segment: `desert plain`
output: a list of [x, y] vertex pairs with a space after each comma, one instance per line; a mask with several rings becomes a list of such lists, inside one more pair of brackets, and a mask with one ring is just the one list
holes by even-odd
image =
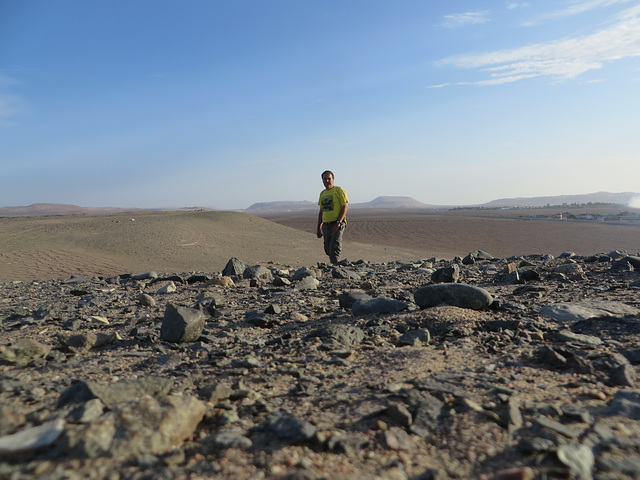
[[640, 226], [613, 206], [583, 212], [572, 210], [573, 219], [552, 218], [558, 210], [350, 211], [342, 264], [328, 266], [315, 230], [316, 212], [262, 212], [260, 217], [241, 212], [177, 211], [0, 218], [0, 479], [104, 479], [433, 480], [466, 479], [499, 480], [588, 479], [615, 480], [640, 477], [640, 392], [636, 382], [640, 359]]
[[[303, 212], [264, 212], [260, 217], [246, 213], [219, 211], [173, 211], [122, 213], [95, 215], [83, 214], [0, 218], [0, 282], [16, 280], [42, 280], [81, 275], [109, 276], [129, 271], [154, 270], [160, 272], [221, 271], [230, 257], [238, 257], [251, 264], [272, 262], [295, 266], [307, 266], [326, 261], [321, 242], [315, 235], [317, 212], [312, 210]], [[343, 256], [352, 261], [365, 260], [376, 262], [395, 260], [414, 260], [435, 257], [452, 259], [478, 249], [486, 251], [496, 257], [546, 253], [557, 255], [565, 251], [585, 255], [619, 249], [633, 252], [640, 249], [640, 222], [600, 222], [592, 220], [563, 220], [543, 218], [563, 211], [561, 207], [549, 209], [477, 210], [457, 210], [435, 211], [350, 209]], [[623, 207], [612, 206], [572, 211], [574, 215], [588, 214], [614, 216], [623, 211]]]

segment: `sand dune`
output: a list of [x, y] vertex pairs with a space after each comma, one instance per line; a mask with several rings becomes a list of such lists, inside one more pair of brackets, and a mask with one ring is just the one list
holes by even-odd
[[[123, 213], [100, 215], [76, 215], [6, 218], [0, 218], [0, 282], [67, 278], [72, 275], [105, 276], [154, 270], [165, 273], [198, 271], [203, 272], [221, 271], [229, 258], [235, 256], [250, 264], [271, 263], [293, 266], [312, 265], [326, 260], [320, 240], [315, 235], [315, 213], [274, 215], [267, 219], [236, 212], [174, 211]], [[536, 253], [560, 253], [568, 250], [584, 255], [620, 249], [636, 252], [640, 249], [640, 227], [636, 225], [525, 219], [499, 212], [450, 212], [431, 213], [376, 211], [350, 211], [344, 256], [352, 261], [360, 259], [378, 262], [436, 257], [452, 258], [480, 248], [498, 257]]]
[[[507, 210], [450, 210], [439, 212], [421, 212], [413, 210], [363, 210], [349, 209], [347, 237], [350, 241], [387, 246], [399, 246], [417, 252], [420, 258], [438, 257], [447, 258], [462, 256], [477, 249], [482, 249], [497, 257], [506, 257], [518, 255], [550, 253], [556, 255], [568, 251], [581, 255], [589, 255], [617, 250], [640, 251], [640, 225], [638, 221], [632, 222], [563, 220], [539, 218], [557, 213], [557, 209]], [[315, 218], [309, 214], [268, 214], [263, 217], [278, 223], [310, 232], [315, 232]], [[605, 216], [613, 216], [619, 213], [621, 207], [590, 208], [589, 213]], [[588, 211], [574, 210], [571, 214], [578, 216]]]
[[[154, 270], [167, 273], [196, 271], [205, 272], [221, 271], [233, 255], [250, 264], [272, 263], [295, 266], [312, 265], [325, 259], [321, 242], [315, 235], [243, 213], [242, 212], [184, 212], [124, 213], [104, 215], [77, 215], [7, 218], [0, 219], [0, 282], [19, 280], [41, 280], [68, 277], [72, 275], [105, 276]], [[365, 258], [377, 261], [415, 258], [416, 253], [400, 248], [385, 247], [381, 248], [349, 242], [349, 259]]]

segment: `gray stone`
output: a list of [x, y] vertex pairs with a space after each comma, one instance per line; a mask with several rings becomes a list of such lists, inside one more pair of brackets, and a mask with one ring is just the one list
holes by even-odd
[[516, 295], [523, 295], [529, 293], [537, 293], [539, 294], [548, 292], [548, 288], [543, 286], [537, 285], [524, 285], [514, 289], [513, 294]]
[[409, 427], [413, 422], [413, 418], [411, 414], [407, 408], [403, 404], [397, 403], [391, 403], [387, 408], [386, 414], [390, 418], [395, 422], [401, 426], [405, 427]]
[[77, 454], [91, 458], [102, 456], [121, 458], [144, 454], [159, 454], [174, 446], [178, 445], [191, 436], [202, 419], [206, 410], [205, 404], [191, 396], [170, 396], [159, 398], [144, 395], [136, 401], [128, 402], [111, 410], [78, 431], [69, 432], [69, 446]]
[[387, 314], [396, 313], [405, 310], [409, 307], [409, 303], [385, 297], [380, 297], [364, 301], [358, 301], [352, 305], [352, 312], [354, 316], [361, 316], [373, 314]]
[[53, 445], [58, 439], [64, 430], [66, 422], [62, 419], [56, 419], [38, 426], [26, 429], [13, 434], [0, 437], [0, 456], [6, 456], [30, 452]]
[[523, 419], [521, 409], [521, 402], [517, 397], [513, 396], [509, 398], [507, 406], [507, 422], [509, 430], [512, 431], [516, 430], [522, 427], [523, 423]]
[[537, 271], [530, 269], [522, 269], [524, 270], [519, 270], [517, 271], [519, 282], [527, 282], [536, 281], [540, 279], [540, 275]]
[[347, 455], [351, 455], [355, 452], [360, 450], [368, 441], [356, 434], [350, 434], [346, 435], [340, 432], [336, 432], [328, 437], [325, 444], [325, 449], [330, 452], [337, 454]]
[[359, 301], [367, 301], [372, 299], [371, 296], [361, 291], [350, 290], [341, 294], [339, 297], [339, 303], [341, 308], [347, 309], [351, 309], [354, 304]]
[[316, 428], [309, 422], [299, 418], [294, 415], [280, 412], [274, 412], [268, 416], [266, 424], [267, 428], [275, 434], [278, 438], [289, 441], [293, 443], [297, 443], [311, 439], [316, 432]]
[[294, 288], [298, 291], [313, 290], [317, 289], [320, 283], [315, 277], [311, 276], [305, 276], [296, 284]]
[[561, 423], [544, 416], [540, 416], [536, 418], [535, 423], [540, 427], [550, 430], [554, 432], [562, 435], [568, 438], [576, 439], [580, 437], [585, 430], [584, 428], [570, 427]]
[[267, 314], [278, 315], [282, 313], [282, 308], [277, 304], [270, 304], [265, 310], [266, 315]]
[[137, 299], [139, 304], [143, 306], [154, 307], [156, 306], [156, 302], [155, 302], [154, 298], [147, 294], [142, 293], [144, 294], [139, 295]]
[[563, 417], [571, 421], [591, 424], [593, 420], [593, 418], [589, 411], [574, 404], [565, 404], [560, 407]]
[[132, 276], [132, 279], [137, 280], [145, 280], [149, 279], [151, 280], [156, 279], [158, 278], [158, 274], [154, 271], [149, 271], [151, 272], [140, 273], [142, 274], [137, 274]]
[[455, 283], [459, 281], [460, 277], [460, 267], [456, 264], [452, 264], [452, 265], [438, 269], [432, 274], [431, 279], [434, 283]]
[[344, 279], [359, 280], [362, 278], [359, 274], [352, 270], [340, 267], [338, 267], [333, 269], [332, 273], [332, 277], [338, 279]]
[[253, 446], [253, 442], [248, 438], [240, 434], [230, 431], [225, 431], [212, 435], [208, 442], [217, 449], [222, 449], [235, 448], [247, 450]]
[[365, 337], [365, 333], [360, 328], [350, 325], [339, 325], [330, 325], [327, 327], [312, 332], [307, 338], [312, 337], [319, 337], [326, 343], [332, 343], [334, 342], [342, 345], [349, 346], [360, 344]]
[[0, 346], [0, 358], [12, 363], [15, 363], [19, 365], [25, 365], [38, 360], [46, 358], [51, 351], [52, 346], [43, 344], [35, 340], [25, 338], [21, 338], [12, 345], [10, 346]]
[[206, 385], [199, 387], [199, 393], [202, 398], [214, 405], [219, 402], [230, 398], [233, 391], [229, 385], [222, 383], [214, 383]]
[[624, 258], [620, 259], [613, 262], [610, 269], [613, 272], [629, 272], [637, 270], [629, 260], [629, 256]]
[[154, 376], [148, 376], [135, 379], [124, 380], [117, 382], [106, 384], [100, 383], [93, 381], [80, 381], [68, 388], [60, 395], [58, 403], [59, 408], [68, 404], [85, 402], [98, 397], [106, 406], [112, 406], [121, 403], [139, 399], [142, 395], [153, 396], [165, 396], [170, 392], [174, 382], [169, 378]]
[[561, 330], [553, 335], [554, 339], [559, 341], [576, 343], [585, 345], [594, 346], [598, 346], [604, 344], [601, 338], [593, 336], [575, 333], [569, 330]]
[[292, 283], [289, 279], [281, 277], [280, 278], [279, 276], [274, 278], [273, 285], [279, 287], [287, 287], [292, 285]]
[[441, 413], [444, 406], [444, 403], [432, 395], [413, 395], [410, 399], [409, 409], [413, 416], [413, 422], [410, 427], [411, 432], [421, 437], [426, 438], [437, 429]]
[[156, 291], [157, 294], [166, 294], [173, 293], [177, 291], [177, 288], [173, 281], [169, 281], [168, 283]]
[[640, 257], [636, 256], [628, 256], [624, 258], [624, 259], [636, 269], [640, 269]]
[[518, 445], [518, 450], [523, 453], [527, 454], [531, 454], [535, 453], [555, 451], [556, 449], [556, 444], [552, 439], [548, 438], [534, 437], [535, 438], [525, 439], [521, 440]]
[[598, 469], [607, 472], [618, 472], [626, 476], [623, 478], [636, 478], [640, 473], [640, 456], [634, 455], [628, 455], [630, 456], [608, 458], [606, 457], [599, 457], [597, 460], [597, 465]]
[[463, 284], [451, 283], [453, 284], [444, 284], [430, 285], [422, 287], [415, 292], [414, 299], [417, 305], [424, 308], [446, 305], [478, 310], [485, 309], [489, 307], [494, 300], [487, 291], [479, 287]]
[[135, 379], [124, 380], [113, 383], [105, 384], [94, 382], [86, 382], [92, 393], [106, 405], [111, 406], [121, 403], [136, 400], [145, 395], [149, 396], [158, 397], [165, 396], [170, 392], [174, 382], [170, 378], [155, 376], [148, 376]]
[[481, 250], [475, 250], [477, 251], [471, 252], [466, 256], [462, 259], [462, 263], [466, 265], [471, 265], [481, 260], [493, 260], [494, 258], [493, 256]]
[[626, 250], [612, 250], [606, 255], [612, 259], [616, 259], [628, 256], [628, 254]]
[[76, 422], [83, 423], [89, 423], [95, 420], [101, 416], [104, 412], [104, 405], [102, 401], [97, 398], [93, 398], [75, 409], [70, 413], [70, 417], [72, 417]]
[[84, 354], [94, 348], [98, 348], [112, 343], [116, 339], [115, 334], [93, 333], [88, 333], [86, 334], [79, 334], [67, 336], [60, 335], [59, 339], [61, 344], [71, 352], [77, 354]]
[[560, 265], [553, 270], [558, 273], [562, 273], [566, 275], [581, 274], [585, 273], [580, 265], [575, 263], [570, 263], [568, 264]]
[[399, 337], [399, 341], [401, 345], [419, 346], [429, 344], [431, 339], [429, 330], [423, 329], [409, 331]]
[[381, 444], [387, 448], [392, 450], [405, 451], [411, 451], [416, 449], [416, 444], [409, 434], [403, 429], [396, 427], [392, 427], [389, 429], [381, 432]]
[[25, 424], [26, 418], [24, 414], [19, 411], [16, 407], [4, 404], [6, 405], [0, 405], [0, 437], [14, 432], [16, 429]]
[[271, 314], [263, 313], [265, 312], [248, 311], [245, 315], [246, 321], [254, 326], [262, 328], [272, 328], [280, 325], [281, 323], [280, 319], [276, 316]]
[[599, 369], [609, 375], [609, 383], [614, 385], [634, 387], [636, 383], [636, 375], [635, 370], [626, 357], [618, 353], [612, 353], [603, 356], [594, 363]]
[[574, 303], [564, 302], [542, 306], [541, 311], [542, 314], [560, 321], [577, 321], [600, 317], [623, 317], [629, 315], [636, 315], [640, 314], [640, 310], [635, 307], [618, 302], [596, 301], [591, 302], [586, 302]]
[[595, 462], [595, 459], [592, 450], [588, 447], [584, 445], [573, 443], [562, 445], [558, 448], [557, 455], [559, 460], [569, 468], [570, 472], [570, 477], [577, 480], [591, 480], [592, 476], [591, 472]]
[[615, 394], [609, 405], [604, 409], [603, 414], [608, 416], [619, 415], [627, 417], [633, 420], [640, 420], [640, 391], [636, 390], [618, 390]]
[[165, 311], [161, 327], [160, 339], [170, 342], [193, 342], [197, 341], [201, 334], [205, 323], [205, 315], [201, 310], [168, 304]]
[[271, 271], [267, 267], [260, 265], [254, 265], [246, 268], [243, 273], [243, 277], [246, 279], [253, 279], [262, 281], [269, 282], [273, 281], [273, 275]]
[[235, 276], [242, 276], [247, 266], [244, 262], [233, 256], [227, 263], [225, 267], [222, 272], [222, 275], [230, 277]]
[[301, 280], [306, 277], [309, 276], [314, 277], [312, 278], [317, 278], [317, 274], [315, 270], [308, 267], [301, 267], [295, 271], [292, 277], [292, 280], [296, 281]]

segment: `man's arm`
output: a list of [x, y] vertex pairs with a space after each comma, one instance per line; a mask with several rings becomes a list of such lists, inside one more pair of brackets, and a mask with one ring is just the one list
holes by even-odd
[[323, 236], [322, 233], [322, 225], [323, 211], [322, 207], [320, 207], [318, 216], [317, 229], [317, 237], [320, 238]]
[[335, 224], [332, 229], [332, 234], [336, 233], [340, 227], [340, 223], [344, 222], [348, 208], [348, 203], [346, 203], [341, 206], [341, 209], [338, 218], [338, 223]]

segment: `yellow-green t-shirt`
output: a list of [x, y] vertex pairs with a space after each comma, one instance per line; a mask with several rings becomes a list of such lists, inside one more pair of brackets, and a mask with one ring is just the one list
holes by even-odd
[[348, 203], [348, 198], [346, 192], [342, 187], [334, 186], [333, 188], [328, 190], [326, 189], [321, 192], [318, 204], [322, 209], [323, 215], [322, 219], [323, 223], [333, 222], [338, 220], [341, 209], [343, 205]]

